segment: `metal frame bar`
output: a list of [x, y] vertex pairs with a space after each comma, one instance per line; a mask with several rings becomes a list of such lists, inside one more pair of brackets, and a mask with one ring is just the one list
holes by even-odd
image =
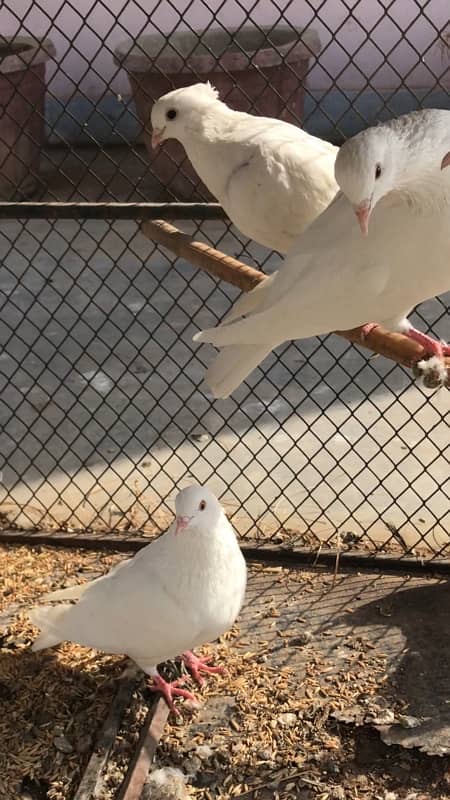
[[177, 219], [188, 220], [222, 220], [227, 218], [222, 206], [217, 203], [200, 203], [166, 202], [160, 203], [146, 202], [32, 202], [0, 202], [0, 219], [53, 219], [61, 219], [140, 220], [173, 220]]
[[[290, 548], [263, 544], [252, 546], [241, 543], [241, 550], [246, 560], [251, 563], [275, 564], [293, 568], [311, 569], [324, 567], [335, 568], [337, 562], [345, 569], [354, 569], [377, 570], [390, 573], [430, 575], [440, 575], [445, 576], [450, 574], [450, 558], [437, 556], [425, 557], [387, 553], [373, 553], [359, 550], [351, 551], [341, 551], [336, 549], [300, 547], [294, 546]], [[40, 546], [134, 554], [154, 540], [147, 537], [132, 535], [127, 536], [108, 531], [100, 534], [71, 532], [62, 530], [29, 532], [11, 529], [0, 531], [0, 544]]]

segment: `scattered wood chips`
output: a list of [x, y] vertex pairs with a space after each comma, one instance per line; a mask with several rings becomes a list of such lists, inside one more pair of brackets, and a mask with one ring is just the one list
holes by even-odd
[[[239, 624], [215, 646], [202, 649], [227, 668], [223, 675], [211, 676], [197, 693], [202, 705], [196, 711], [189, 703], [181, 704], [182, 718], [171, 718], [158, 752], [155, 768], [177, 767], [187, 779], [180, 792], [200, 800], [231, 800], [236, 797], [260, 800], [441, 800], [450, 797], [449, 761], [383, 744], [374, 729], [343, 724], [333, 716], [357, 704], [369, 708], [381, 699], [394, 711], [400, 711], [394, 685], [388, 683], [386, 658], [364, 633], [345, 626], [338, 630], [324, 606], [333, 589], [333, 577], [326, 573], [253, 566], [250, 573], [248, 600]], [[0, 800], [72, 800], [92, 749], [94, 739], [108, 712], [125, 660], [69, 644], [52, 651], [34, 654], [28, 649], [35, 633], [24, 612], [41, 593], [101, 575], [123, 557], [44, 548], [0, 547], [0, 742]], [[114, 800], [127, 768], [150, 698], [143, 678], [124, 717], [106, 772], [102, 800]], [[314, 629], [312, 616], [306, 628], [302, 612], [313, 599], [322, 616]], [[342, 611], [350, 614], [342, 585]], [[322, 646], [336, 637], [336, 647]]]
[[[227, 672], [210, 678], [198, 695], [203, 704], [199, 712], [189, 719], [187, 708], [182, 720], [171, 719], [157, 756], [156, 767], [177, 767], [188, 777], [187, 793], [199, 800], [231, 800], [236, 797], [256, 800], [428, 800], [432, 797], [447, 800], [450, 796], [450, 759], [429, 756], [395, 746], [387, 747], [372, 726], [345, 725], [333, 716], [355, 704], [369, 711], [380, 703], [397, 713], [403, 712], [394, 684], [389, 681], [386, 657], [363, 632], [348, 626], [345, 632], [336, 631], [331, 617], [311, 631], [306, 630], [302, 616], [296, 616], [292, 629], [283, 630], [289, 612], [306, 607], [312, 592], [325, 605], [334, 580], [330, 574], [290, 570], [279, 567], [255, 567], [251, 571], [248, 599], [240, 623], [214, 647], [203, 648], [203, 653], [213, 655], [215, 663], [223, 663]], [[319, 640], [328, 642], [336, 634], [336, 648], [319, 647]], [[283, 595], [292, 598], [282, 604], [276, 585], [289, 589]], [[293, 653], [293, 633], [295, 637], [295, 655], [287, 667], [285, 654]]]
[[67, 644], [57, 649], [35, 654], [28, 649], [37, 632], [29, 623], [24, 609], [35, 601], [41, 593], [95, 577], [109, 570], [118, 561], [118, 556], [24, 547], [0, 547], [0, 606], [3, 613], [0, 618], [0, 700], [2, 712], [0, 719], [0, 797], [4, 800], [32, 799], [67, 800], [72, 796], [90, 754], [97, 730], [104, 720], [115, 691], [115, 679], [122, 670], [124, 658], [103, 655], [89, 649]]

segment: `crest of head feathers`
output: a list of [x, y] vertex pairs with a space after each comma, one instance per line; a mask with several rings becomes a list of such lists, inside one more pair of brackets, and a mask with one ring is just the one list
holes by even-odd
[[219, 92], [208, 80], [204, 85], [204, 89], [212, 99], [219, 99]]

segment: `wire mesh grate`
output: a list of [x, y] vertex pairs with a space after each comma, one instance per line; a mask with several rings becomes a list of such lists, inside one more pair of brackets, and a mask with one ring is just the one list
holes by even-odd
[[[226, 401], [212, 402], [202, 382], [208, 351], [192, 345], [192, 333], [221, 319], [238, 293], [145, 239], [133, 219], [110, 221], [106, 219], [2, 220], [0, 228], [0, 386], [0, 510], [4, 527], [137, 530], [146, 535], [166, 526], [175, 490], [193, 479], [208, 483], [220, 496], [242, 538], [286, 546], [335, 547], [438, 557], [447, 555], [449, 477], [448, 392], [430, 393], [413, 384], [407, 371], [331, 335], [283, 345]], [[367, 125], [419, 106], [449, 106], [449, 27], [445, 0], [423, 3], [399, 0], [386, 4], [337, 0], [243, 4], [236, 1], [139, 4], [122, 0], [79, 7], [64, 0], [29, 5], [5, 2], [0, 11], [4, 42], [0, 64], [0, 190], [5, 200], [36, 200], [130, 202], [209, 199], [180, 148], [167, 148], [155, 156], [145, 147], [146, 125], [141, 113], [159, 96], [155, 88], [211, 78], [223, 89], [223, 98], [258, 113], [283, 104], [285, 118], [297, 117], [307, 130], [337, 143]], [[271, 272], [280, 256], [246, 239], [226, 219], [183, 223], [183, 228], [224, 251]], [[448, 296], [425, 302], [416, 311], [421, 327], [445, 339], [448, 322]], [[52, 41], [38, 70], [33, 64], [33, 95], [19, 71], [30, 72], [30, 56], [20, 49], [23, 36]], [[132, 54], [148, 65], [133, 88], [146, 96], [139, 115], [124, 68]], [[150, 59], [143, 35], [160, 36], [160, 49]], [[269, 51], [277, 66], [270, 70], [260, 55]], [[303, 45], [297, 61], [291, 54], [299, 39]], [[198, 46], [209, 72], [199, 70]], [[226, 61], [232, 29], [233, 60]], [[7, 106], [12, 93], [21, 110]], [[16, 69], [6, 70], [12, 50]], [[160, 65], [175, 63], [173, 76]]]

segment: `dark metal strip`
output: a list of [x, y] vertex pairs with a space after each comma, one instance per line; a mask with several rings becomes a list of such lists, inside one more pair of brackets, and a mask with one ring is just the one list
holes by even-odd
[[219, 203], [164, 203], [88, 202], [0, 202], [0, 219], [103, 219], [174, 220], [178, 219], [189, 220], [208, 220], [223, 219], [227, 216]]

